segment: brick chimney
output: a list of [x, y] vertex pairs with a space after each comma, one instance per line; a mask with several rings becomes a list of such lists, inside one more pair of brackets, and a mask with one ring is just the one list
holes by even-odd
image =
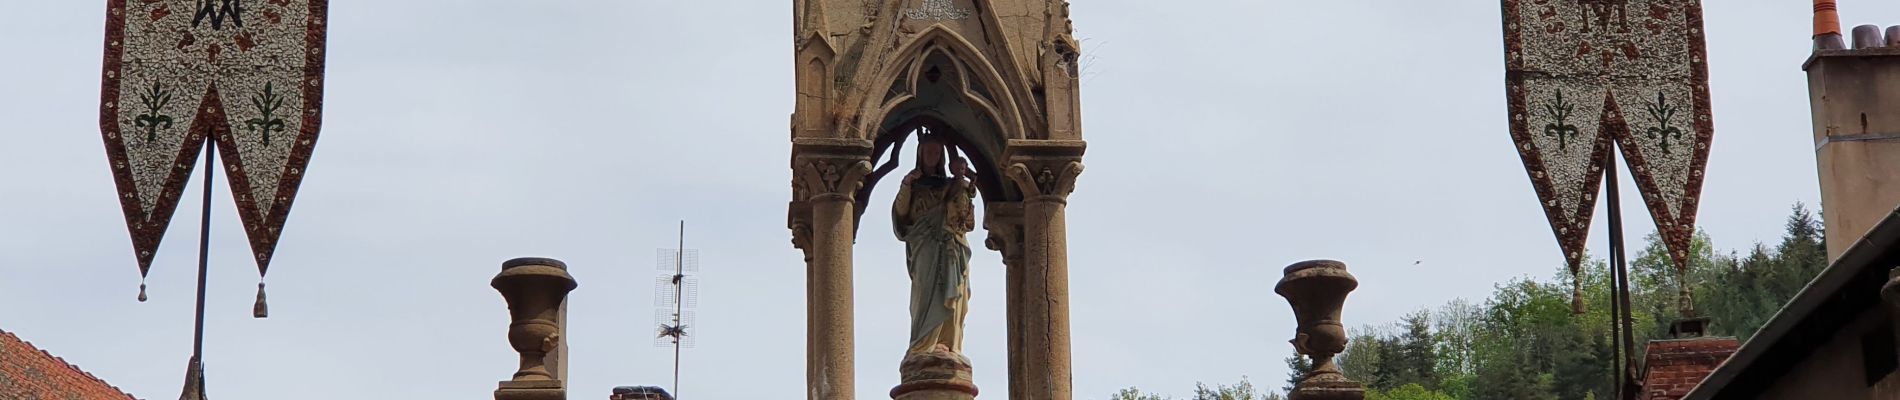
[[1637, 398], [1643, 400], [1679, 400], [1732, 355], [1740, 346], [1739, 340], [1731, 337], [1717, 338], [1701, 337], [1697, 338], [1651, 341], [1647, 347], [1643, 373], [1643, 387]]
[[613, 388], [610, 400], [675, 400], [665, 389], [654, 386], [623, 386]]
[[[1877, 26], [1865, 25], [1853, 29], [1851, 47], [1844, 41], [1834, 0], [1815, 0], [1814, 53], [1804, 66], [1809, 78], [1811, 112], [1829, 260], [1836, 259], [1900, 204], [1900, 109], [1892, 106], [1900, 103], [1900, 46], [1889, 46], [1896, 38], [1889, 38]], [[1898, 34], [1900, 30], [1887, 29]]]

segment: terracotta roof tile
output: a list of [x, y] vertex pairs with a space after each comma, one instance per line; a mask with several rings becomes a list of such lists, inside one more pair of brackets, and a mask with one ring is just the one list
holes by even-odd
[[0, 330], [0, 399], [96, 400], [137, 400], [136, 398], [67, 362], [62, 359], [36, 347], [10, 332]]

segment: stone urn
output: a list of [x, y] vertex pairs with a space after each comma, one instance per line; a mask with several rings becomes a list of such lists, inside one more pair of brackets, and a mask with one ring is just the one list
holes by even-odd
[[527, 399], [564, 398], [564, 385], [548, 371], [547, 354], [558, 349], [563, 340], [556, 318], [568, 293], [578, 286], [562, 261], [542, 258], [520, 258], [505, 262], [500, 273], [491, 282], [491, 286], [500, 292], [508, 305], [511, 322], [507, 336], [511, 347], [520, 354], [520, 366], [511, 381], [503, 381], [496, 395], [498, 399]]
[[1341, 321], [1342, 308], [1347, 295], [1357, 287], [1357, 280], [1348, 272], [1344, 263], [1328, 260], [1316, 260], [1297, 263], [1285, 268], [1283, 277], [1275, 287], [1275, 292], [1286, 298], [1293, 310], [1298, 322], [1297, 334], [1291, 342], [1298, 352], [1312, 359], [1313, 370], [1298, 382], [1293, 392], [1289, 394], [1289, 400], [1362, 400], [1365, 396], [1363, 386], [1345, 377], [1334, 362], [1334, 356], [1345, 350], [1348, 339]]

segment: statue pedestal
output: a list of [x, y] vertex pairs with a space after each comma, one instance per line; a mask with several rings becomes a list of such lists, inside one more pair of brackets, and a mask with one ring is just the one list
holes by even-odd
[[1338, 372], [1330, 371], [1322, 371], [1310, 375], [1298, 383], [1296, 389], [1288, 395], [1288, 400], [1364, 400], [1366, 396], [1363, 386], [1348, 379]]
[[972, 369], [966, 357], [945, 351], [916, 354], [907, 357], [900, 366], [901, 384], [891, 390], [891, 397], [896, 400], [974, 400], [979, 392], [972, 379]]
[[566, 400], [565, 390], [562, 382], [558, 380], [529, 380], [527, 381], [500, 381], [499, 388], [494, 394], [496, 400]]

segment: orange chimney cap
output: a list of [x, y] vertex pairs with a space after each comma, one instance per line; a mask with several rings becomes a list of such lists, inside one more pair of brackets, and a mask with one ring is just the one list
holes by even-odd
[[1841, 33], [1839, 13], [1838, 13], [1836, 0], [1814, 0], [1814, 36], [1819, 36], [1832, 34], [1837, 36]]

